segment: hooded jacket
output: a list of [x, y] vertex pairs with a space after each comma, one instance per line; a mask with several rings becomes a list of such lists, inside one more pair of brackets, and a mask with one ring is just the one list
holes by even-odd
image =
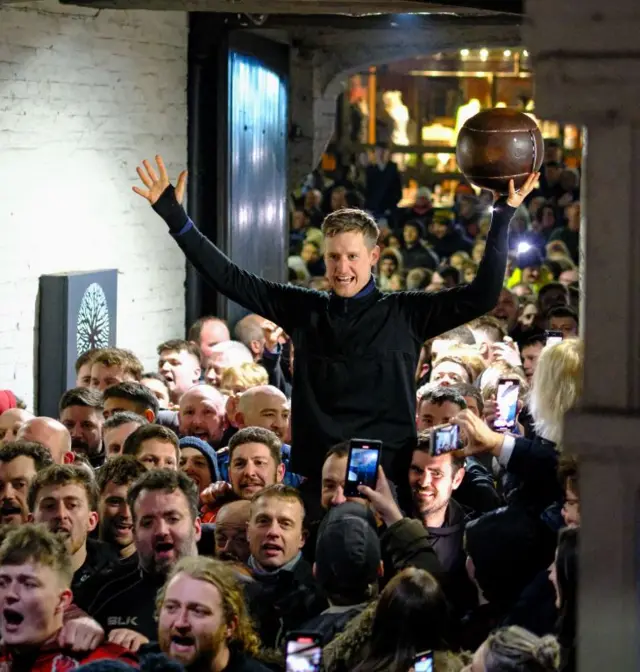
[[268, 281], [239, 268], [197, 229], [175, 197], [174, 187], [169, 185], [153, 207], [168, 224], [171, 232], [191, 263], [216, 290], [246, 309], [278, 324], [292, 339], [296, 355], [293, 375], [291, 471], [304, 476], [319, 477], [328, 446], [357, 436], [381, 440], [384, 445], [382, 467], [392, 473], [399, 453], [407, 452], [417, 433], [415, 422], [415, 372], [422, 344], [427, 340], [484, 314], [494, 308], [502, 287], [507, 258], [508, 223], [514, 211], [504, 200], [495, 204], [493, 224], [487, 237], [485, 254], [472, 284], [437, 293], [401, 292], [385, 295], [376, 288], [373, 278], [357, 296], [346, 298], [336, 295]]

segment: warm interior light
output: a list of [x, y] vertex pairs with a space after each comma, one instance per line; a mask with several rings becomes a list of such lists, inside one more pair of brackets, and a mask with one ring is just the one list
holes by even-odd
[[480, 58], [482, 61], [486, 61], [488, 58], [489, 53], [488, 50], [483, 48], [480, 52]]
[[508, 50], [504, 50], [503, 54], [505, 58], [506, 58], [510, 57], [512, 52], [511, 51], [511, 50], [506, 49]]
[[469, 49], [461, 49], [460, 51], [460, 55], [464, 58], [468, 57], [470, 52], [469, 53]]

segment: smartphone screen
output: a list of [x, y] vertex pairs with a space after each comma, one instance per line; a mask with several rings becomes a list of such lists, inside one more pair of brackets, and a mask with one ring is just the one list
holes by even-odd
[[348, 459], [344, 491], [345, 496], [361, 496], [357, 488], [361, 485], [367, 486], [373, 489], [376, 485], [377, 479], [377, 473], [382, 447], [382, 442], [373, 440], [367, 440], [355, 439], [350, 442], [349, 456]]
[[414, 659], [413, 668], [415, 672], [433, 672], [434, 668], [433, 653], [434, 652], [428, 651], [418, 654]]
[[322, 661], [322, 647], [319, 637], [298, 635], [286, 640], [286, 672], [320, 672]]
[[499, 414], [494, 423], [494, 429], [499, 430], [512, 430], [515, 426], [516, 422], [517, 408], [520, 386], [520, 381], [516, 379], [501, 379], [498, 383], [496, 400]]
[[446, 425], [432, 430], [431, 443], [431, 452], [433, 456], [437, 456], [460, 449], [459, 434], [459, 426], [455, 425]]
[[546, 342], [546, 346], [554, 345], [563, 341], [563, 333], [560, 331], [547, 330], [545, 333]]

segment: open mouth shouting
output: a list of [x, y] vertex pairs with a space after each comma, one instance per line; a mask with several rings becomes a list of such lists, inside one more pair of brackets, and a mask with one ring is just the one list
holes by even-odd
[[262, 553], [265, 558], [274, 558], [278, 557], [284, 553], [283, 547], [279, 544], [275, 542], [264, 542], [261, 547]]
[[340, 275], [335, 277], [335, 284], [338, 289], [345, 289], [351, 286], [356, 280], [354, 276], [348, 275]]
[[179, 660], [188, 660], [194, 657], [196, 653], [196, 641], [195, 637], [188, 635], [172, 634], [170, 641], [170, 656]]
[[9, 608], [4, 608], [2, 611], [2, 615], [3, 627], [5, 635], [17, 633], [19, 631], [20, 627], [24, 621], [24, 615], [15, 609]]
[[5, 523], [13, 522], [16, 519], [22, 520], [22, 509], [16, 501], [12, 500], [4, 500], [0, 509], [0, 522]]
[[175, 547], [173, 543], [169, 541], [160, 541], [156, 543], [154, 549], [156, 559], [164, 563], [172, 561], [175, 557]]

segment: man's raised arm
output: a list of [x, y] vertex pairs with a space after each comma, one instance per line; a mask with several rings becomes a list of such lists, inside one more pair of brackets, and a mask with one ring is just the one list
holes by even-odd
[[290, 333], [293, 329], [292, 319], [298, 323], [303, 320], [316, 296], [314, 292], [283, 284], [271, 282], [243, 270], [235, 264], [196, 228], [182, 206], [185, 192], [187, 176], [186, 170], [180, 173], [175, 188], [170, 182], [162, 156], [156, 156], [157, 170], [146, 159], [137, 172], [145, 188], [134, 186], [133, 191], [147, 200], [158, 215], [162, 217], [187, 258], [214, 289], [245, 308], [283, 326]]
[[508, 251], [508, 227], [515, 211], [533, 189], [539, 177], [539, 173], [532, 173], [520, 190], [516, 191], [511, 179], [509, 196], [498, 197], [493, 209], [492, 222], [486, 241], [485, 252], [479, 266], [475, 279], [469, 284], [433, 293], [404, 293], [399, 299], [417, 337], [423, 341], [462, 325], [487, 313], [495, 307], [504, 283]]

